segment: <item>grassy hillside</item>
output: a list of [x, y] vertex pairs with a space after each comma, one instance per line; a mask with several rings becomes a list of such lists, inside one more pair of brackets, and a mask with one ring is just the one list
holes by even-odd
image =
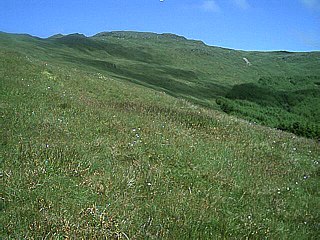
[[[266, 83], [276, 85], [268, 80], [271, 76], [283, 76], [290, 72], [296, 76], [310, 76], [308, 84], [301, 84], [301, 88], [309, 89], [319, 74], [317, 66], [319, 53], [251, 53], [211, 47], [170, 34], [163, 35], [117, 32], [100, 34], [89, 39], [81, 35], [57, 36], [45, 40], [27, 36], [0, 34], [0, 107], [1, 115], [0, 176], [0, 238], [9, 239], [61, 238], [170, 239], [240, 239], [244, 238], [295, 239], [315, 239], [320, 231], [319, 161], [320, 151], [318, 142], [291, 134], [257, 125], [202, 106], [217, 108], [216, 97], [225, 101], [246, 101], [263, 106], [264, 102], [251, 95], [246, 100], [237, 90], [252, 84], [259, 89]], [[279, 91], [298, 91], [296, 86], [282, 85]], [[273, 104], [278, 91], [264, 100]], [[247, 66], [241, 57], [246, 57], [253, 65]]]
[[[91, 37], [87, 37], [81, 34], [64, 35], [56, 35], [47, 39], [36, 38], [26, 35], [11, 35], [0, 32], [0, 42], [3, 47], [17, 51], [42, 61], [55, 63], [62, 67], [67, 65], [74, 68], [80, 68], [123, 79], [159, 91], [163, 91], [172, 96], [185, 99], [197, 104], [214, 109], [220, 109], [226, 112], [251, 121], [291, 132], [303, 136], [320, 139], [320, 124], [317, 112], [314, 116], [313, 111], [320, 108], [319, 86], [320, 80], [320, 52], [302, 53], [294, 53], [282, 51], [274, 52], [247, 52], [208, 46], [200, 41], [188, 40], [183, 37], [171, 34], [163, 34], [128, 32], [104, 32]], [[276, 96], [268, 101], [264, 99], [269, 92], [275, 92]], [[247, 97], [247, 92], [256, 92], [256, 96], [252, 99]], [[302, 99], [299, 103], [290, 99]], [[245, 63], [247, 59], [251, 64]], [[244, 91], [245, 96], [240, 96]], [[265, 90], [261, 91], [261, 85]]]

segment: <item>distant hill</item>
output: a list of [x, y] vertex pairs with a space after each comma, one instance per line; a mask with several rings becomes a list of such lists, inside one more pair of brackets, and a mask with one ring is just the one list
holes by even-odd
[[[319, 138], [320, 131], [318, 121], [320, 107], [309, 106], [310, 103], [318, 102], [320, 71], [320, 52], [297, 52], [277, 51], [273, 52], [241, 51], [209, 46], [200, 41], [189, 40], [184, 37], [168, 33], [160, 34], [144, 32], [120, 31], [98, 33], [90, 38], [82, 34], [55, 35], [47, 39], [41, 39], [25, 35], [13, 35], [2, 33], [0, 37], [3, 47], [10, 49], [17, 49], [23, 53], [45, 61], [51, 61], [93, 71], [93, 70], [145, 86], [159, 91], [163, 91], [175, 97], [182, 98], [213, 109], [223, 109], [229, 113], [256, 122], [296, 133], [300, 135]], [[268, 81], [273, 82], [271, 92], [278, 91], [282, 97], [277, 97], [267, 104], [259, 95], [256, 89], [264, 78], [264, 88], [269, 88]], [[246, 86], [250, 87], [244, 92], [256, 92], [255, 100], [244, 96], [238, 97], [242, 94], [234, 92], [244, 88], [236, 86]], [[304, 91], [303, 98], [298, 98], [304, 103], [292, 102], [287, 100], [295, 97], [302, 90]], [[289, 83], [291, 78], [299, 85]], [[284, 90], [279, 86], [289, 88]], [[278, 83], [274, 84], [275, 78]], [[306, 90], [304, 85], [309, 86]], [[266, 104], [261, 104], [262, 100]]]

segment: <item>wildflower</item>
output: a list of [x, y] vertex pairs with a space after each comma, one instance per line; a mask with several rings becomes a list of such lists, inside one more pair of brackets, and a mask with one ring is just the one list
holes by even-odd
[[127, 185], [129, 186], [127, 187], [130, 187], [134, 186], [135, 182], [134, 179], [131, 179], [129, 180]]

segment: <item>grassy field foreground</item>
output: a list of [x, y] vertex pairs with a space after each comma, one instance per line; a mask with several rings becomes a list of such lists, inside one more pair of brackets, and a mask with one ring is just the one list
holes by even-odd
[[320, 171], [320, 152], [319, 143], [287, 133], [248, 123], [218, 112], [205, 109], [156, 91], [103, 74], [38, 61], [13, 51], [0, 50], [0, 109], [1, 113], [0, 190], [0, 239], [44, 239], [83, 238], [100, 239], [104, 238], [127, 239], [296, 239], [316, 239], [320, 232], [320, 193], [319, 189]]

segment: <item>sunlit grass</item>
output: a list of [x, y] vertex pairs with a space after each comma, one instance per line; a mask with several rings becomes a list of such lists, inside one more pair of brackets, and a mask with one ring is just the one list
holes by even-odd
[[0, 60], [1, 100], [1, 146], [0, 179], [1, 183], [0, 200], [0, 238], [27, 239], [43, 238], [140, 239], [150, 238], [171, 239], [247, 239], [315, 239], [319, 234], [320, 203], [319, 186], [319, 143], [282, 132], [252, 124], [224, 114], [197, 106], [185, 100], [173, 98], [166, 94], [128, 83], [111, 75], [38, 61], [13, 52], [2, 51]]

